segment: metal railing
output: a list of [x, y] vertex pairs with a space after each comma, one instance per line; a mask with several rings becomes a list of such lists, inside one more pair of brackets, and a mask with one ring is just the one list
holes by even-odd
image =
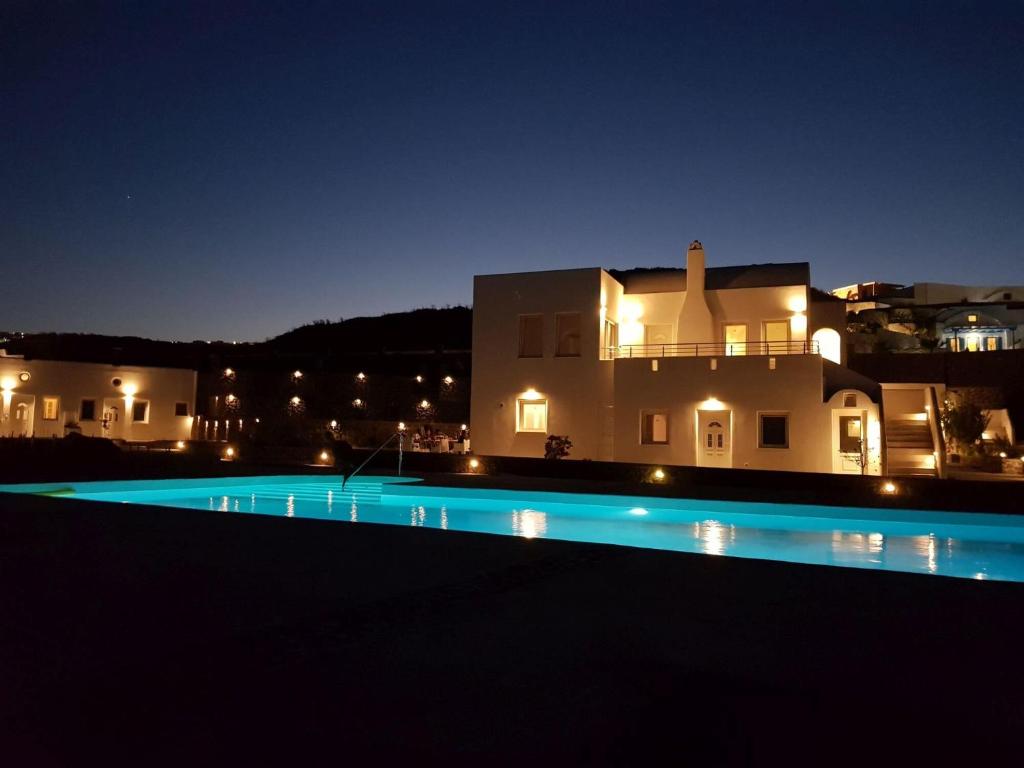
[[615, 346], [603, 349], [605, 359], [679, 357], [721, 357], [744, 356], [805, 355], [820, 354], [818, 341], [802, 341], [719, 342], [630, 345]]
[[397, 473], [399, 477], [401, 476], [404, 436], [404, 432], [398, 431], [391, 435], [366, 459], [353, 471], [345, 476], [343, 473], [342, 486], [343, 491], [347, 482], [359, 472], [382, 450], [393, 440], [398, 437], [398, 458]]

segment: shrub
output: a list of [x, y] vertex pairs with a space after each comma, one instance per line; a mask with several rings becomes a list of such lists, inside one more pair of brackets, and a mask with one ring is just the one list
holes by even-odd
[[568, 456], [572, 447], [572, 443], [567, 436], [549, 435], [546, 441], [544, 458], [549, 459], [555, 459], [564, 458]]
[[941, 425], [948, 444], [953, 449], [957, 449], [963, 452], [973, 451], [988, 423], [988, 418], [972, 397], [964, 395], [958, 398], [945, 400], [941, 414]]

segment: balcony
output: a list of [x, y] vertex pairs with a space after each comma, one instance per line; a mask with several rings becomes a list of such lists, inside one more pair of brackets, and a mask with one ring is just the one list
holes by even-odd
[[603, 359], [654, 358], [677, 357], [717, 357], [750, 356], [815, 355], [820, 354], [818, 341], [807, 341], [770, 341], [737, 343], [733, 342], [714, 342], [637, 345], [624, 345], [603, 348]]

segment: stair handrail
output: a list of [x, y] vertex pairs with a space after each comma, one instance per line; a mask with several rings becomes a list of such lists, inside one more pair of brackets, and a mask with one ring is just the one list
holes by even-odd
[[366, 459], [352, 472], [347, 475], [343, 474], [342, 487], [342, 491], [344, 491], [347, 481], [353, 477], [360, 471], [382, 450], [394, 439], [398, 436], [399, 440], [398, 476], [401, 477], [401, 471], [403, 447], [403, 438], [404, 436], [402, 431], [397, 431], [391, 435]]
[[945, 441], [941, 425], [941, 415], [938, 404], [936, 391], [934, 386], [928, 386], [926, 394], [928, 401], [926, 408], [935, 456], [935, 466], [937, 478], [945, 478], [947, 474]]

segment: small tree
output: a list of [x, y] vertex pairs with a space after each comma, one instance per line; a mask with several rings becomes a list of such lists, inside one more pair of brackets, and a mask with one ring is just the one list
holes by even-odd
[[549, 435], [546, 441], [544, 458], [549, 459], [556, 459], [568, 457], [573, 442], [566, 436]]
[[941, 414], [941, 423], [943, 432], [950, 447], [965, 452], [972, 450], [981, 438], [989, 420], [979, 405], [970, 397], [965, 395], [958, 398], [945, 400]]

